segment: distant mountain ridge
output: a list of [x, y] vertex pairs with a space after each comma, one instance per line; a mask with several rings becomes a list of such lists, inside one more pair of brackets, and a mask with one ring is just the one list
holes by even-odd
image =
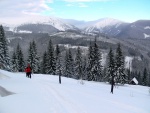
[[101, 33], [105, 35], [105, 36], [112, 37], [127, 39], [125, 38], [145, 39], [150, 39], [150, 20], [139, 20], [135, 22], [132, 23], [128, 23], [124, 22], [114, 19], [108, 18], [103, 19], [99, 20], [99, 22], [95, 23], [92, 25], [88, 26], [83, 29], [83, 32], [86, 34], [92, 35], [96, 35]]
[[[103, 33], [109, 36], [113, 36], [118, 34], [120, 30], [119, 26], [122, 24], [124, 24], [126, 23], [115, 19], [109, 18], [104, 18], [100, 20], [92, 25], [85, 27], [84, 32], [84, 33], [89, 34], [94, 34], [92, 35], [96, 34]], [[115, 28], [115, 32], [114, 30]]]
[[[97, 38], [98, 43], [104, 54], [106, 54], [107, 53], [109, 48], [111, 47], [115, 49], [116, 45], [119, 43], [121, 44], [124, 51], [125, 55], [134, 58], [132, 62], [133, 69], [140, 70], [146, 66], [150, 68], [150, 65], [146, 62], [150, 62], [150, 49], [149, 51], [150, 45], [150, 20], [139, 20], [135, 22], [131, 23], [122, 22], [122, 21], [110, 18], [105, 18], [93, 21], [85, 22], [86, 21], [66, 20], [58, 18], [47, 17], [45, 18], [35, 18], [28, 20], [25, 22], [14, 27], [12, 26], [9, 27], [8, 24], [3, 24], [5, 29], [9, 47], [10, 54], [11, 56], [19, 42], [21, 46], [26, 59], [27, 57], [27, 51], [29, 47], [29, 43], [34, 40], [36, 41], [38, 51], [42, 58], [43, 53], [47, 48], [48, 43], [51, 38], [54, 44], [62, 44], [61, 49], [64, 54], [64, 51], [68, 45], [72, 46], [72, 52], [76, 52], [74, 47], [82, 46], [84, 48], [82, 53], [86, 53], [87, 49], [88, 44], [89, 45], [90, 41], [93, 41], [96, 35], [100, 35]], [[79, 25], [83, 27], [81, 28], [75, 27]]]
[[138, 20], [138, 21], [131, 23], [124, 27], [121, 32], [117, 35], [117, 37], [122, 38], [129, 38], [144, 39], [150, 39], [150, 20]]
[[62, 31], [69, 31], [82, 32], [83, 34], [92, 35], [104, 34], [105, 36], [112, 37], [127, 39], [126, 38], [145, 39], [149, 39], [150, 37], [150, 20], [139, 20], [135, 22], [131, 23], [127, 23], [122, 21], [111, 18], [103, 18], [98, 20], [92, 21], [81, 21], [70, 19], [64, 19], [53, 17], [42, 17], [38, 16], [30, 19], [23, 23], [13, 28], [11, 27], [9, 28], [8, 22], [7, 24], [1, 23], [5, 26], [5, 30], [14, 32], [19, 33], [47, 33], [51, 34], [56, 33]]

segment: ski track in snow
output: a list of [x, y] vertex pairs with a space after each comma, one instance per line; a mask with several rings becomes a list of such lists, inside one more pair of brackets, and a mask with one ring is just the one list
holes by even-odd
[[56, 89], [52, 86], [53, 85], [45, 81], [43, 82], [44, 81], [40, 81], [41, 86], [40, 84], [41, 87], [42, 85], [41, 90], [42, 90], [44, 95], [45, 95], [45, 100], [49, 99], [53, 102], [51, 103], [55, 103], [53, 107], [51, 109], [52, 113], [57, 113], [62, 112], [62, 111], [66, 113], [70, 113], [71, 110], [72, 112], [73, 113], [86, 113], [88, 112], [84, 111], [78, 106], [70, 100], [65, 97]]
[[[33, 74], [31, 79], [25, 77], [25, 73], [16, 73], [4, 72], [0, 70], [0, 75], [4, 79], [0, 79], [0, 85], [10, 91], [17, 93], [6, 97], [0, 97], [0, 113], [112, 113], [110, 112], [117, 113], [150, 113], [149, 102], [149, 98], [148, 87], [140, 86], [125, 85], [120, 87], [114, 88], [114, 94], [110, 94], [110, 85], [103, 83], [83, 81], [84, 85], [80, 85], [80, 80], [75, 80], [68, 78], [62, 77], [62, 84], [58, 84], [58, 76], [37, 74]], [[5, 75], [9, 77], [6, 77], [1, 75]]]
[[[54, 113], [58, 113], [63, 111], [63, 112], [67, 113], [71, 113], [69, 112], [72, 111], [72, 113], [88, 113], [88, 112], [83, 110], [83, 108], [82, 110], [80, 105], [80, 107], [72, 101], [70, 100], [66, 97], [68, 95], [66, 94], [65, 98], [64, 95], [63, 95], [55, 88], [54, 88], [52, 84], [46, 81], [40, 81], [41, 90], [43, 90], [43, 94], [47, 94], [45, 95], [45, 99], [50, 99], [55, 106], [51, 107], [51, 111]], [[105, 104], [106, 106], [108, 103], [114, 105], [116, 107], [122, 108], [125, 111], [131, 110], [132, 108], [133, 113], [148, 113], [139, 108], [133, 106], [129, 104], [130, 105], [128, 105], [116, 100], [117, 101], [112, 100], [108, 98], [109, 99], [104, 98], [100, 98], [99, 101], [103, 101]], [[75, 86], [73, 90], [71, 87], [69, 89], [65, 87], [63, 87], [64, 92], [67, 92], [69, 94], [77, 93], [74, 91], [78, 91], [78, 94], [83, 95], [85, 97], [92, 99], [97, 99], [95, 98], [99, 95], [95, 94], [91, 95], [89, 91], [85, 92], [79, 91], [80, 90], [76, 87]], [[58, 83], [58, 87], [60, 86]], [[50, 103], [49, 104], [50, 106]]]

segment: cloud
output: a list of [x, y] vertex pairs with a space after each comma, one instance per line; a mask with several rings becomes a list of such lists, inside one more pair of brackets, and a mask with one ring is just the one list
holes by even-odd
[[83, 3], [79, 3], [79, 7], [84, 7], [82, 8], [89, 7], [87, 5]]
[[85, 8], [89, 6], [83, 3], [72, 3], [65, 5], [68, 7], [78, 7]]
[[75, 6], [72, 4], [68, 4], [65, 6], [70, 7]]
[[0, 17], [7, 17], [11, 16], [9, 17], [16, 16], [22, 16], [26, 14], [26, 15], [28, 14], [30, 15], [39, 14], [44, 11], [50, 11], [53, 9], [51, 8], [46, 4], [51, 3], [53, 3], [53, 0], [31, 0], [33, 1], [29, 0], [0, 0], [0, 8], [1, 12]]
[[102, 2], [111, 1], [113, 0], [63, 0], [66, 2]]

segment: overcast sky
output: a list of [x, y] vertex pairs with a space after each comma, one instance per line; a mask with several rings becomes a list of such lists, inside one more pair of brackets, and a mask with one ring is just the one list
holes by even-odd
[[86, 20], [84, 21], [96, 20], [102, 18], [109, 17], [128, 22], [132, 22], [141, 19], [149, 19], [150, 21], [150, 0], [0, 0], [0, 22], [10, 23], [13, 22], [20, 22], [27, 19], [28, 18], [36, 15], [43, 16], [52, 16], [67, 19]]

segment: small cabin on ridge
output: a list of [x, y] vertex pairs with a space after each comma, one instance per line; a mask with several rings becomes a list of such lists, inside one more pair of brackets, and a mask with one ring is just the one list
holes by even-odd
[[134, 85], [138, 85], [138, 80], [134, 77], [130, 82], [130, 84]]

